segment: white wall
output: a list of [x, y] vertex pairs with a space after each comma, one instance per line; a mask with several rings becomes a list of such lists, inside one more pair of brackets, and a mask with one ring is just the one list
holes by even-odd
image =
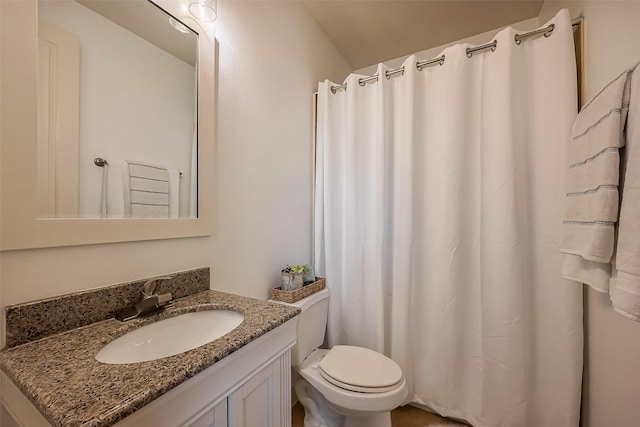
[[[181, 182], [181, 216], [187, 216], [191, 158], [191, 152], [195, 114], [195, 70], [193, 65], [188, 64], [73, 0], [39, 3], [39, 18], [74, 34], [80, 38], [80, 100], [79, 217], [100, 217], [100, 207], [103, 170], [93, 164], [93, 158], [102, 157], [112, 162], [128, 160], [142, 162], [183, 171]], [[184, 36], [176, 31], [176, 37]]]
[[[608, 296], [589, 290], [586, 294], [585, 317], [585, 373], [583, 391], [582, 421], [584, 427], [619, 426], [636, 426], [640, 420], [640, 322], [635, 322], [615, 313], [612, 309]], [[585, 100], [590, 99], [606, 84], [630, 66], [640, 61], [640, 2], [630, 1], [621, 2], [615, 1], [600, 2], [592, 1], [566, 2], [558, 1], [545, 1], [539, 18], [544, 22], [561, 8], [569, 8], [572, 17], [585, 16], [585, 69], [586, 87]]]
[[[0, 252], [0, 288], [2, 309], [8, 305], [201, 266], [212, 267], [212, 288], [264, 299], [277, 282], [280, 268], [285, 264], [309, 262], [311, 241], [311, 150], [312, 94], [318, 79], [341, 77], [349, 72], [348, 64], [302, 6], [294, 2], [220, 2], [219, 6], [218, 29], [218, 112], [217, 125], [216, 160], [216, 194], [212, 195], [216, 206], [213, 235], [205, 238], [179, 239]], [[2, 316], [2, 335], [0, 346], [4, 346], [4, 316]]]
[[264, 298], [271, 287], [279, 285], [279, 270], [286, 264], [303, 264], [311, 262], [312, 150], [312, 96], [318, 81], [328, 78], [340, 78], [351, 72], [347, 62], [336, 55], [335, 49], [303, 6], [296, 2], [219, 1], [219, 22], [216, 29], [216, 37], [219, 42], [219, 80], [218, 147], [216, 156], [217, 210], [215, 235], [223, 244], [215, 246], [216, 269], [211, 273], [216, 288]]

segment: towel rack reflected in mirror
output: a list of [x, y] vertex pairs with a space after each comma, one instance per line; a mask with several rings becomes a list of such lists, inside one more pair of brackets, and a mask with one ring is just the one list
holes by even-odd
[[[96, 157], [93, 162], [94, 162], [95, 165], [99, 167], [103, 167], [106, 165], [108, 165], [108, 161], [105, 159], [100, 157]], [[180, 171], [179, 170], [179, 174], [182, 178], [183, 173]]]

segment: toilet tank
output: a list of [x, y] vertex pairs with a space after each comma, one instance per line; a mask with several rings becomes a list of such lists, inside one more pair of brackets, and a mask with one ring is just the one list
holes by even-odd
[[308, 354], [309, 354], [315, 349], [321, 346], [324, 341], [328, 314], [329, 290], [325, 288], [297, 302], [290, 304], [277, 301], [273, 301], [275, 302], [300, 308], [302, 311], [298, 318], [297, 327], [297, 343], [291, 350], [292, 366], [299, 366]]

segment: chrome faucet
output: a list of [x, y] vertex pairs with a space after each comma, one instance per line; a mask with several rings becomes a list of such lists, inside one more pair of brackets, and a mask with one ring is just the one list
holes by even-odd
[[174, 278], [174, 276], [160, 276], [146, 281], [142, 290], [142, 300], [115, 313], [115, 319], [122, 321], [126, 321], [134, 319], [144, 315], [162, 310], [171, 301], [172, 297], [171, 293], [167, 293], [159, 295], [155, 293], [156, 282], [162, 280], [169, 280]]
[[[143, 285], [142, 294], [144, 299], [150, 298], [154, 296], [156, 286], [156, 282], [162, 280], [169, 280], [174, 278], [174, 276], [158, 276], [160, 277], [153, 278], [149, 280]], [[164, 294], [171, 296], [170, 292], [169, 294]]]

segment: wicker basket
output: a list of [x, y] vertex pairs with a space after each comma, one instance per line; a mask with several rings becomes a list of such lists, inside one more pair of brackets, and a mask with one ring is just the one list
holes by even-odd
[[271, 292], [272, 298], [273, 300], [280, 301], [288, 303], [293, 303], [298, 301], [304, 298], [325, 288], [325, 278], [316, 277], [316, 281], [311, 284], [307, 285], [295, 290], [289, 291], [282, 290], [281, 287], [273, 288]]

